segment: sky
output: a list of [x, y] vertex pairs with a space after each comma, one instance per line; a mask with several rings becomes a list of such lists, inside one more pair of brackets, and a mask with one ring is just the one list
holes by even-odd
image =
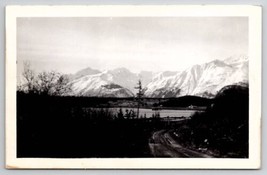
[[89, 67], [100, 70], [107, 70], [124, 67], [136, 73], [143, 70], [156, 72], [161, 71], [177, 71], [182, 70], [195, 64], [200, 64], [211, 61], [215, 59], [224, 59], [231, 56], [248, 54], [248, 18], [244, 17], [114, 17], [54, 18], [33, 18], [17, 18], [17, 50], [18, 74], [22, 71], [23, 62], [28, 61], [36, 71], [45, 71], [54, 70], [63, 73], [74, 73], [84, 68]]

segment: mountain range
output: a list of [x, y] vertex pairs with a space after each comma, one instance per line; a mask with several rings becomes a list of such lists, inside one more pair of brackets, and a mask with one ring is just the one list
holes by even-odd
[[134, 73], [125, 68], [119, 68], [111, 70], [101, 71], [93, 69], [89, 67], [85, 69], [81, 70], [74, 74], [70, 75], [70, 85], [72, 89], [72, 93], [69, 95], [80, 96], [90, 96], [113, 97], [131, 97], [135, 96], [137, 83], [139, 79], [141, 80], [144, 94], [144, 96], [149, 97], [165, 98], [172, 97], [177, 97], [187, 95], [193, 95], [205, 97], [213, 97], [222, 88], [228, 85], [240, 83], [248, 83], [248, 56], [236, 56], [234, 57], [230, 57], [223, 60], [215, 60], [199, 65], [194, 65], [182, 71], [166, 71], [158, 72], [142, 71], [139, 73]]

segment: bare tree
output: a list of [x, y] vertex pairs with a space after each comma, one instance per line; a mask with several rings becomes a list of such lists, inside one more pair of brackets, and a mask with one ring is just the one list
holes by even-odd
[[36, 87], [36, 80], [35, 73], [31, 68], [30, 62], [26, 61], [23, 64], [24, 68], [22, 74], [22, 75], [24, 79], [25, 83], [24, 82], [22, 86], [21, 84], [19, 89], [20, 89], [24, 91], [29, 93], [33, 93], [37, 90]]
[[66, 76], [54, 71], [46, 72], [45, 71], [40, 73], [36, 76], [33, 70], [32, 70], [29, 62], [25, 62], [24, 65], [24, 70], [22, 74], [25, 80], [24, 87], [25, 88], [22, 88], [24, 92], [41, 94], [46, 95], [66, 95], [71, 89], [68, 83], [69, 81], [67, 77], [68, 76]]
[[67, 76], [61, 75], [60, 73], [53, 71], [49, 71], [51, 72], [43, 72], [38, 75], [37, 80], [38, 91], [40, 94], [51, 95], [65, 95], [70, 91], [70, 87], [68, 84], [69, 80], [68, 80]]

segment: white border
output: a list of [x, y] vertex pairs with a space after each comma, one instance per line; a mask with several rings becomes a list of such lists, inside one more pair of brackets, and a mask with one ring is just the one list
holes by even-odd
[[[7, 6], [6, 9], [6, 100], [6, 168], [13, 169], [17, 168], [28, 169], [46, 168], [57, 169], [78, 169], [82, 168], [99, 169], [256, 169], [260, 168], [261, 160], [261, 103], [261, 83], [262, 29], [262, 8], [258, 6], [240, 5], [112, 5], [90, 6], [72, 6]], [[131, 16], [150, 17], [202, 16], [244, 16], [249, 18], [249, 89], [250, 98], [249, 105], [249, 159], [207, 158], [112, 158], [61, 159], [37, 158], [16, 158], [16, 43], [16, 18], [19, 17], [107, 17], [129, 17]]]

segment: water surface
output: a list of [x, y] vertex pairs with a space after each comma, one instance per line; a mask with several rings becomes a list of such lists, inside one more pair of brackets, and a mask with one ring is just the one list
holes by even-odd
[[[157, 113], [159, 113], [160, 117], [189, 117], [193, 115], [196, 111], [197, 110], [180, 110], [166, 109], [160, 110], [154, 111], [156, 110], [140, 108], [139, 111], [139, 117], [144, 117], [149, 118], [156, 114]], [[131, 110], [137, 113], [137, 108], [121, 108], [124, 114], [125, 116], [127, 109], [129, 113]], [[113, 112], [118, 113], [120, 109], [120, 108], [110, 108]]]

